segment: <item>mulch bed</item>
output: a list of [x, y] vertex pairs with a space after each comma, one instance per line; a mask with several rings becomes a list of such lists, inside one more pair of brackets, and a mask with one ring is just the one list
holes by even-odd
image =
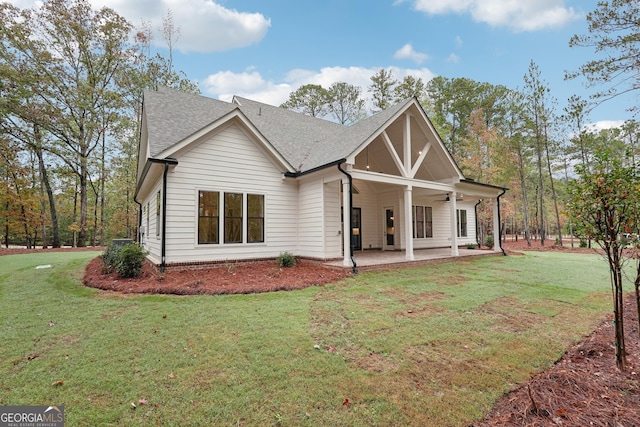
[[187, 295], [241, 294], [301, 289], [311, 286], [334, 282], [350, 275], [350, 270], [327, 267], [321, 263], [305, 260], [298, 260], [295, 266], [290, 268], [279, 267], [276, 261], [245, 263], [226, 263], [210, 268], [171, 270], [161, 273], [153, 268], [150, 264], [145, 263], [140, 277], [129, 279], [120, 278], [116, 273], [104, 274], [102, 258], [98, 257], [89, 262], [85, 269], [84, 284], [95, 288], [126, 293], [145, 293]]
[[[535, 376], [525, 384], [501, 398], [483, 421], [473, 424], [476, 427], [515, 426], [539, 427], [566, 426], [586, 426], [640, 427], [640, 343], [638, 337], [638, 316], [634, 294], [629, 294], [625, 300], [624, 311], [625, 341], [628, 367], [625, 372], [618, 371], [615, 361], [614, 333], [611, 315], [590, 335], [581, 342], [571, 347], [560, 360], [547, 370]], [[601, 250], [585, 248], [554, 247], [548, 240], [544, 247], [534, 240], [531, 246], [522, 241], [516, 242], [506, 242], [503, 246], [507, 252], [516, 255], [522, 250], [575, 252], [580, 253], [601, 253]]]

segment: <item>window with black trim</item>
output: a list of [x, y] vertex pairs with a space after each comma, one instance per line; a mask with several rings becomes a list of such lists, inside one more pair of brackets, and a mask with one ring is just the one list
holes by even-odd
[[264, 195], [248, 194], [247, 197], [247, 243], [255, 243], [264, 242]]
[[219, 243], [219, 192], [209, 192], [199, 191], [199, 198], [198, 231], [198, 244], [205, 244], [212, 243], [214, 244]]
[[413, 206], [413, 238], [433, 238], [433, 224], [432, 207], [426, 206]]
[[457, 237], [467, 237], [467, 211], [462, 209], [458, 209], [457, 211], [456, 209], [457, 225]]
[[224, 193], [224, 243], [242, 243], [243, 239], [242, 233], [243, 221], [243, 193]]
[[[264, 228], [265, 220], [265, 212], [264, 195], [240, 193], [228, 193], [213, 191], [199, 191], [198, 232], [198, 244], [210, 244], [259, 243], [264, 242], [265, 232]], [[222, 229], [219, 227], [222, 220]]]
[[156, 236], [159, 237], [160, 235], [161, 226], [160, 222], [161, 208], [161, 192], [159, 191], [157, 192], [156, 203]]

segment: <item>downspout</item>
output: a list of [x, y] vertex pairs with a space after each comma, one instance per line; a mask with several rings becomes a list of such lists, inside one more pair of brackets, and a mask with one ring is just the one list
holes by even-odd
[[506, 192], [506, 188], [503, 188], [501, 193], [497, 196], [496, 201], [497, 205], [498, 227], [498, 235], [499, 239], [498, 240], [499, 246], [504, 256], [508, 255], [507, 254], [502, 246], [502, 236], [500, 212], [500, 197], [504, 195]]
[[169, 166], [169, 162], [165, 162], [164, 165], [163, 177], [162, 202], [162, 222], [161, 245], [161, 260], [160, 271], [163, 272], [165, 271], [166, 263], [166, 222], [167, 200], [167, 177]]
[[[350, 253], [350, 257], [353, 266], [352, 270], [354, 274], [358, 274], [358, 270], [356, 261], [354, 257], [354, 246], [353, 223], [353, 187], [352, 176], [344, 170], [341, 167], [342, 162], [337, 164], [338, 170], [348, 177], [349, 185], [349, 204], [350, 209], [349, 216]], [[347, 217], [343, 214], [345, 218]]]
[[143, 216], [142, 209], [143, 211], [142, 203], [137, 200], [135, 196], [134, 195], [133, 201], [139, 206], [138, 221], [136, 235], [136, 240], [141, 246], [143, 242], [141, 238], [140, 228], [142, 225]]
[[481, 243], [479, 239], [479, 224], [477, 212], [477, 207], [482, 201], [482, 199], [479, 199], [479, 200], [474, 206], [475, 225], [476, 233], [476, 241], [478, 245], [478, 248], [481, 248]]
[[178, 164], [177, 160], [173, 158], [166, 158], [162, 159], [148, 158], [148, 164], [155, 163], [162, 163], [164, 166], [162, 188], [162, 216], [161, 239], [161, 258], [160, 271], [164, 273], [166, 266], [166, 223], [167, 201], [167, 177], [169, 166], [174, 166]]

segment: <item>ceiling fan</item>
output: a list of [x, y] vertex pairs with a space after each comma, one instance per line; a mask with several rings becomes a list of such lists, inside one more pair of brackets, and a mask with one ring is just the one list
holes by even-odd
[[[450, 195], [451, 194], [448, 193], [444, 194], [445, 199], [438, 199], [435, 201], [448, 202], [450, 201]], [[456, 201], [463, 201], [463, 195], [461, 194], [456, 196]]]

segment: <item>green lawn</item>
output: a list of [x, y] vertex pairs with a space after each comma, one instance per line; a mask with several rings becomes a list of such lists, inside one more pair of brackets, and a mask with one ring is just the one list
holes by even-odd
[[[608, 268], [599, 256], [530, 251], [524, 256], [479, 258], [387, 272], [368, 272], [335, 284], [297, 291], [250, 295], [180, 297], [112, 294], [82, 287], [80, 279], [84, 265], [99, 253], [77, 252], [0, 256], [0, 405], [64, 405], [68, 426], [195, 425], [369, 426], [376, 425], [466, 426], [485, 415], [497, 398], [560, 358], [567, 347], [589, 333], [611, 310]], [[49, 263], [53, 268], [35, 269]]]

